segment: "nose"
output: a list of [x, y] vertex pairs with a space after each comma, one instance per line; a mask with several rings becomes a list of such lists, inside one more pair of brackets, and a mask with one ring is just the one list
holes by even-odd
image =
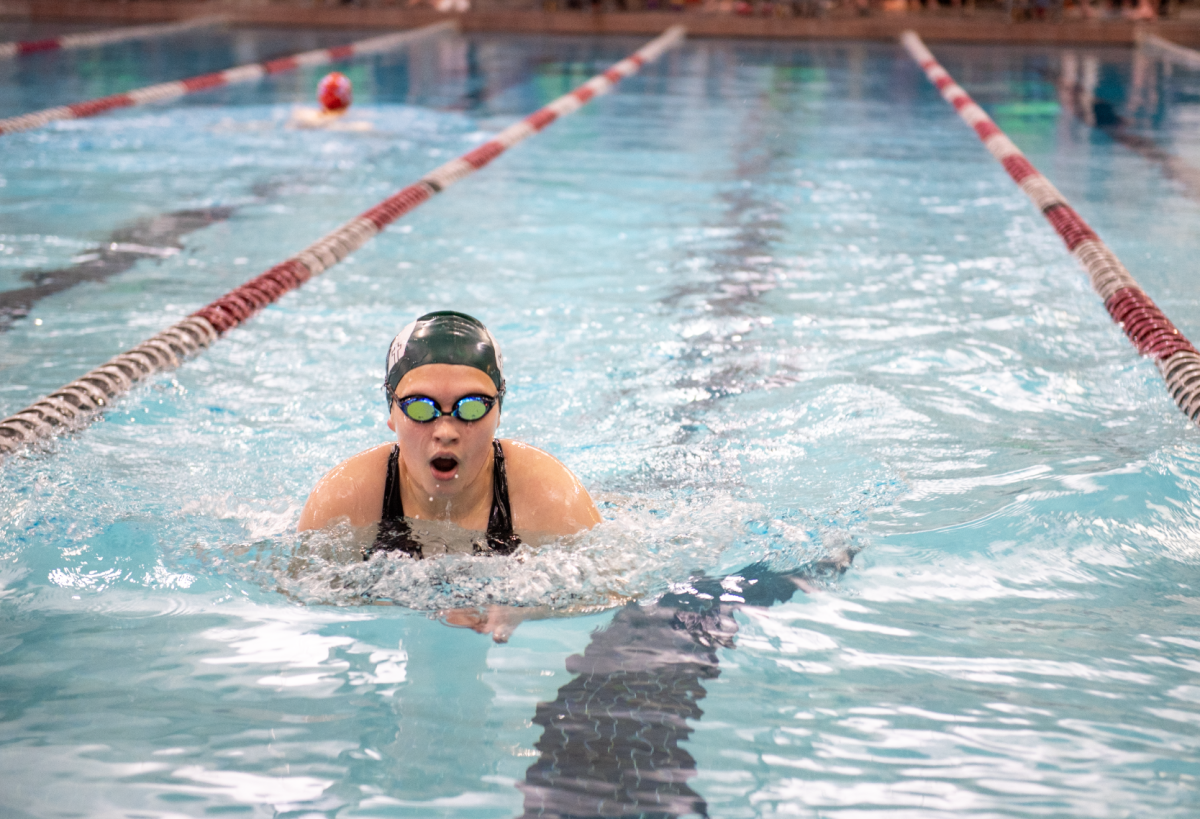
[[448, 415], [444, 415], [432, 421], [433, 429], [433, 438], [440, 443], [449, 443], [457, 441], [460, 436], [454, 419]]

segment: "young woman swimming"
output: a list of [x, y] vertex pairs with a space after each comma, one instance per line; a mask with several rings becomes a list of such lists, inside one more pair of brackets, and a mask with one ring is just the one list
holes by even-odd
[[380, 524], [374, 544], [364, 552], [367, 560], [377, 551], [401, 551], [420, 558], [425, 547], [413, 523], [439, 520], [469, 533], [476, 553], [510, 554], [522, 540], [544, 540], [589, 529], [601, 520], [592, 500], [575, 475], [549, 454], [517, 441], [495, 439], [505, 390], [499, 345], [480, 321], [462, 313], [443, 311], [422, 315], [393, 339], [387, 355], [385, 388], [390, 412], [388, 427], [396, 433], [396, 441], [366, 450], [339, 464], [318, 483], [305, 504], [298, 527], [301, 532], [345, 520], [356, 527]]

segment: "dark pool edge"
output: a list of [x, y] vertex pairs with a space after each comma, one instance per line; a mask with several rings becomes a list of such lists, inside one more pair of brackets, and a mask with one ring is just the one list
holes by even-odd
[[79, 0], [0, 0], [0, 16], [44, 22], [95, 22], [132, 24], [176, 20], [217, 13], [227, 16], [233, 24], [300, 27], [413, 28], [455, 17], [464, 32], [551, 34], [624, 35], [655, 35], [671, 24], [686, 23], [690, 37], [717, 37], [832, 40], [841, 39], [895, 40], [905, 30], [915, 30], [925, 41], [943, 43], [1134, 46], [1139, 32], [1152, 32], [1185, 46], [1200, 46], [1200, 21], [1180, 20], [1137, 22], [1126, 20], [1098, 20], [1036, 21], [1007, 24], [996, 11], [961, 17], [947, 13], [879, 14], [863, 17], [801, 18], [748, 17], [662, 11], [618, 12], [515, 10], [476, 10], [456, 15], [439, 13], [430, 9], [386, 8], [304, 7], [291, 3], [243, 5], [211, 0], [204, 2], [171, 2], [167, 0], [142, 0], [136, 3], [83, 2]]

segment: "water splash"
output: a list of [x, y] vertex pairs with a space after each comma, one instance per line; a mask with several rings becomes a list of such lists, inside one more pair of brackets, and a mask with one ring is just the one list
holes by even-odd
[[561, 613], [590, 611], [663, 594], [672, 587], [756, 560], [769, 560], [773, 567], [795, 570], [822, 562], [847, 564], [858, 547], [852, 528], [830, 516], [824, 521], [772, 518], [763, 507], [727, 496], [631, 498], [602, 495], [598, 498], [605, 520], [591, 532], [536, 545], [525, 544], [509, 558], [472, 554], [469, 534], [453, 526], [428, 527], [421, 533], [435, 557], [416, 560], [404, 555], [380, 553], [363, 562], [361, 555], [374, 539], [374, 525], [359, 529], [343, 524], [318, 532], [276, 536], [239, 544], [199, 543], [175, 553], [168, 566], [177, 573], [230, 576], [305, 604], [344, 606], [390, 604], [426, 611], [494, 605], [548, 607]]

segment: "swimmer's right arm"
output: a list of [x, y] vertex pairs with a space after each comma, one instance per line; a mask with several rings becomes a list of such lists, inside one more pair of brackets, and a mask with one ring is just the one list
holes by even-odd
[[358, 454], [340, 464], [324, 476], [313, 489], [302, 511], [297, 527], [298, 532], [323, 528], [334, 521], [345, 517], [352, 526], [359, 527], [380, 521], [387, 460], [391, 445], [385, 444]]

